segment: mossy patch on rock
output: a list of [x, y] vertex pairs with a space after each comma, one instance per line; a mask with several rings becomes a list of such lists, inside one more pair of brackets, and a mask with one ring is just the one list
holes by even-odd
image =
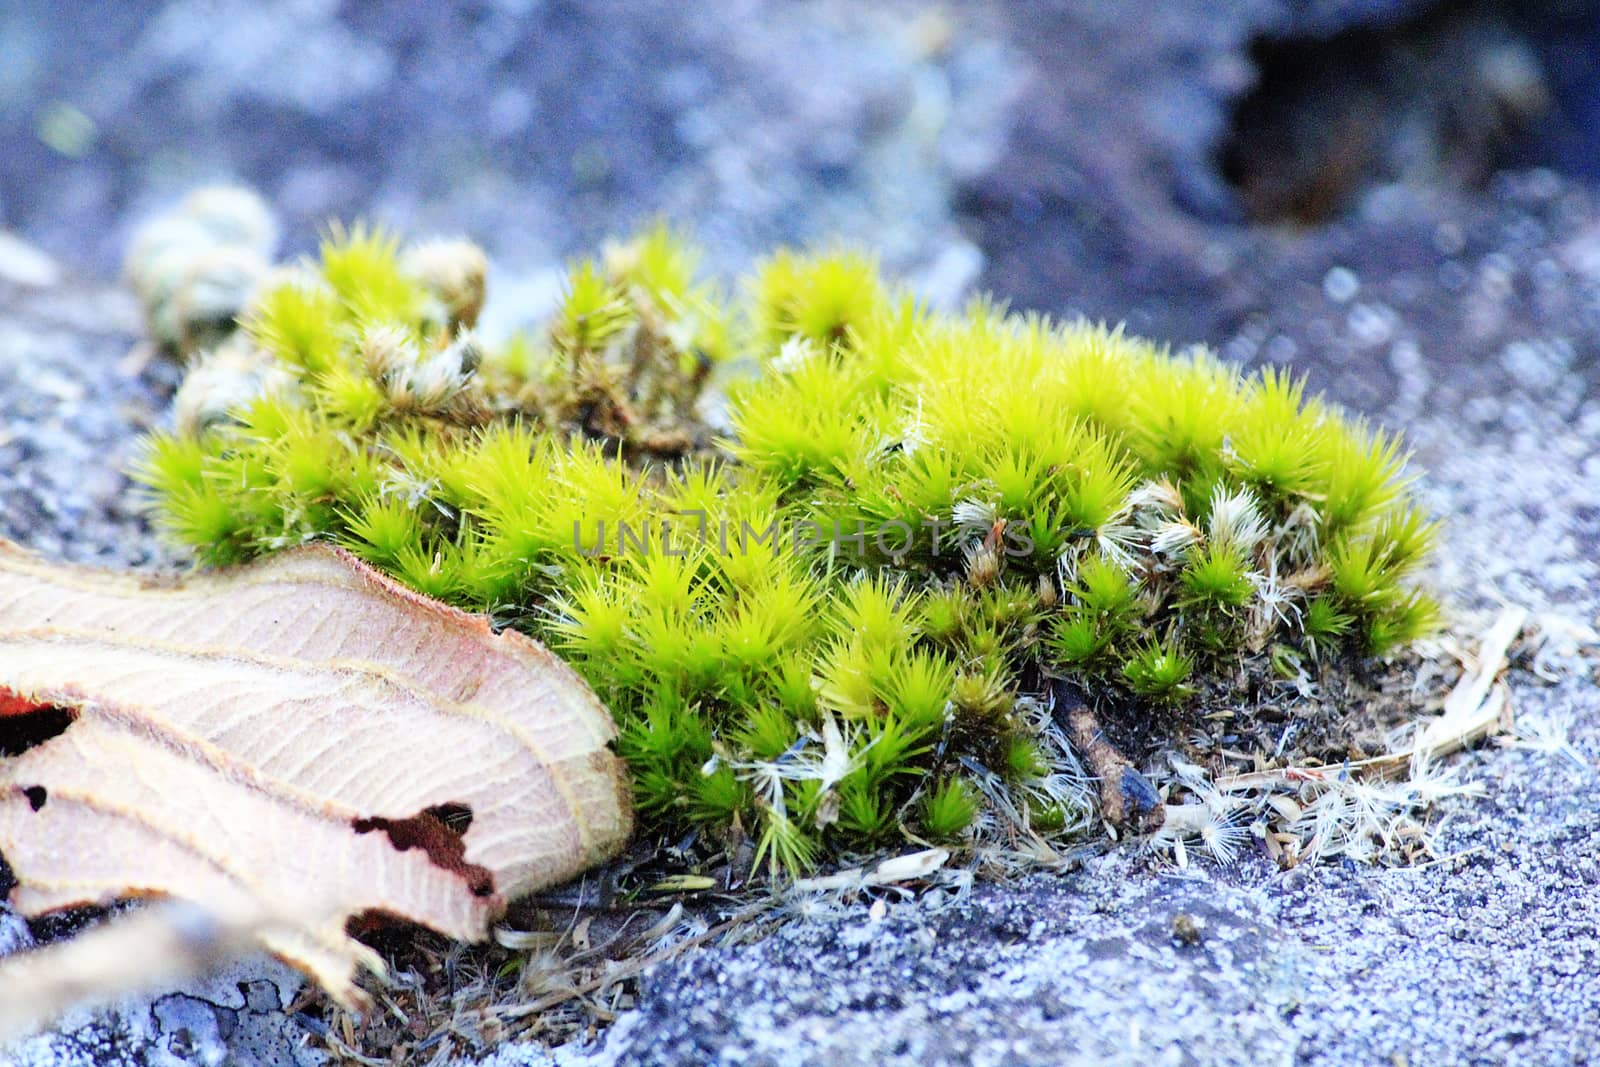
[[179, 402], [179, 429], [151, 437], [140, 472], [164, 527], [208, 563], [230, 562], [312, 539], [334, 539], [419, 590], [534, 632], [571, 660], [615, 711], [645, 825], [753, 841], [755, 862], [788, 872], [897, 839], [953, 841], [975, 832], [1059, 837], [1086, 823], [1064, 728], [1051, 717], [1051, 682], [1066, 681], [1122, 722], [1181, 724], [1197, 690], [1220, 679], [1265, 679], [1310, 661], [1388, 652], [1430, 628], [1437, 608], [1409, 579], [1429, 549], [1434, 527], [1409, 495], [1400, 441], [1320, 401], [1282, 370], [1246, 374], [1197, 350], [1177, 356], [1105, 327], [1015, 315], [980, 299], [955, 316], [925, 310], [858, 255], [776, 253], [732, 297], [701, 279], [688, 242], [660, 227], [571, 269], [563, 302], [542, 334], [486, 346], [472, 332], [485, 276], [471, 246], [433, 245], [409, 252], [374, 230], [335, 232], [316, 261], [290, 269], [259, 293], [234, 335], [197, 362]]

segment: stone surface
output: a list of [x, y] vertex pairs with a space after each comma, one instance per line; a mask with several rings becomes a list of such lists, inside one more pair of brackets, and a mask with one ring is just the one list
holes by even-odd
[[147, 999], [132, 999], [98, 1010], [79, 1010], [63, 1020], [57, 1032], [30, 1038], [0, 1052], [0, 1062], [10, 1067], [100, 1067], [134, 1063], [142, 1067], [316, 1067], [329, 1059], [311, 1044], [316, 1033], [285, 1012], [303, 983], [299, 975], [271, 958], [249, 956], [207, 977]]
[[[1022, 306], [1110, 317], [1178, 346], [1201, 341], [1242, 362], [1289, 362], [1348, 404], [1408, 433], [1430, 506], [1448, 522], [1436, 577], [1465, 626], [1505, 601], [1528, 606], [1546, 631], [1600, 622], [1600, 205], [1595, 196], [1595, 5], [1438, 5], [1410, 0], [1251, 1], [1222, 8], [1201, 0], [865, 8], [858, 5], [464, 3], [172, 2], [95, 6], [81, 27], [40, 1], [8, 5], [1, 26], [0, 112], [0, 217], [64, 266], [66, 277], [26, 286], [0, 273], [0, 533], [66, 558], [149, 566], [167, 559], [130, 504], [124, 471], [137, 431], [160, 416], [176, 372], [125, 360], [138, 324], [127, 300], [84, 274], [109, 275], [132, 219], [196, 177], [237, 176], [260, 182], [287, 216], [290, 248], [306, 248], [321, 217], [362, 213], [486, 238], [510, 270], [494, 283], [510, 319], [548, 297], [558, 259], [655, 210], [693, 221], [731, 267], [778, 241], [843, 232], [946, 296], [973, 276]], [[691, 953], [646, 975], [638, 1005], [586, 1045], [503, 1047], [494, 1065], [618, 1063], [1586, 1063], [1600, 1044], [1600, 693], [1556, 644], [1518, 661], [1511, 677], [1523, 742], [1458, 758], [1486, 796], [1448, 801], [1436, 812], [1442, 863], [1411, 869], [1192, 864], [1185, 872], [1130, 845], [1088, 854], [1076, 871], [976, 886], [964, 899], [891, 900], [881, 922], [860, 905], [791, 922], [765, 941]], [[1272, 42], [1326, 42], [1332, 56], [1371, 44], [1387, 65], [1404, 63], [1406, 34], [1443, 34], [1470, 50], [1511, 45], [1531, 52], [1556, 109], [1510, 141], [1441, 138], [1432, 94], [1402, 96], [1391, 113], [1420, 116], [1431, 172], [1393, 181], [1381, 151], [1342, 189], [1343, 208], [1321, 224], [1253, 223], [1219, 162], [1238, 125]], [[180, 1032], [194, 1062], [307, 1056], [300, 1022], [247, 992], [261, 963], [218, 985], [79, 1019], [28, 1049], [28, 1065], [168, 1061]], [[1273, 121], [1325, 126], [1353, 96], [1334, 91]], [[0, 946], [21, 947], [33, 934], [0, 909]], [[1197, 945], [1173, 936], [1180, 914], [1199, 928]]]
[[659, 214], [691, 222], [718, 260], [736, 266], [779, 241], [821, 240], [837, 234], [875, 249], [898, 268], [933, 269], [969, 248], [952, 219], [952, 188], [990, 165], [1003, 146], [1014, 79], [1006, 48], [992, 35], [957, 32], [948, 15], [922, 4], [768, 4], [736, 0], [687, 5], [665, 0], [471, 0], [342, 4], [332, 0], [155, 0], [90, 4], [95, 15], [69, 19], [47, 0], [27, 0], [0, 11], [0, 136], [0, 221], [57, 255], [107, 272], [118, 264], [132, 222], [199, 181], [232, 178], [264, 190], [284, 216], [290, 251], [307, 251], [328, 218], [372, 217], [412, 232], [462, 231], [488, 245], [500, 269], [537, 273]]

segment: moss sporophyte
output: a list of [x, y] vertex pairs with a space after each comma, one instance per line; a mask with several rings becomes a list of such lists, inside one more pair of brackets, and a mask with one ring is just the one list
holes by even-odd
[[[234, 332], [202, 346], [209, 304], [137, 261], [165, 340], [191, 354], [173, 430], [151, 435], [138, 470], [163, 528], [208, 563], [227, 563], [314, 539], [335, 541], [420, 591], [535, 633], [576, 666], [615, 712], [645, 827], [753, 842], [755, 863], [795, 873], [836, 855], [895, 842], [1058, 838], [1088, 823], [1072, 742], [1093, 749], [1096, 721], [1176, 734], [1206, 686], [1266, 680], [1291, 665], [1386, 653], [1431, 628], [1436, 604], [1411, 582], [1435, 532], [1409, 491], [1400, 440], [1317, 398], [1281, 369], [1245, 373], [1198, 350], [1177, 357], [1115, 329], [1011, 313], [981, 298], [956, 315], [931, 311], [884, 281], [865, 257], [777, 252], [731, 295], [700, 277], [691, 244], [662, 226], [571, 268], [560, 304], [544, 331], [488, 346], [473, 333], [486, 275], [482, 253], [461, 241], [404, 248], [384, 233], [359, 227], [330, 234], [317, 259], [261, 275]], [[200, 307], [193, 324], [172, 308]]]

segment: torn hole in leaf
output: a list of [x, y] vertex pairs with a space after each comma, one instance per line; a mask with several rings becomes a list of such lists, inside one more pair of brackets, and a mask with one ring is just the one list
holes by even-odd
[[351, 826], [359, 835], [378, 830], [385, 832], [395, 850], [402, 852], [412, 848], [421, 848], [431, 863], [462, 878], [474, 896], [487, 898], [495, 892], [494, 878], [490, 869], [465, 861], [465, 845], [462, 836], [472, 817], [471, 808], [463, 804], [450, 803], [429, 807], [416, 815], [402, 819], [390, 819], [382, 816], [364, 817], [352, 820]]
[[77, 712], [73, 709], [32, 702], [0, 688], [0, 758], [17, 756], [64, 733], [77, 718]]
[[458, 803], [446, 803], [425, 809], [424, 814], [431, 815], [438, 819], [449, 830], [458, 836], [464, 836], [472, 824], [473, 814], [469, 806]]
[[48, 793], [45, 787], [37, 785], [23, 788], [22, 792], [27, 799], [32, 810], [36, 812], [41, 810], [46, 804], [48, 797]]

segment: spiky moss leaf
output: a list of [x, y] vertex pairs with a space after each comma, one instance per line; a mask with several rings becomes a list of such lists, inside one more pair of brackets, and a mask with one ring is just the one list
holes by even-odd
[[[580, 669], [617, 713], [642, 812], [659, 827], [748, 827], [763, 865], [793, 873], [830, 854], [883, 841], [902, 823], [929, 832], [928, 804], [952, 809], [932, 821], [959, 835], [983, 800], [954, 773], [967, 760], [993, 768], [1025, 794], [1039, 778], [1044, 749], [1016, 712], [1024, 684], [1060, 672], [1146, 707], [1186, 700], [1196, 669], [1236, 669], [1241, 641], [1380, 653], [1431, 625], [1433, 603], [1409, 584], [1434, 530], [1408, 496], [1398, 441], [1309, 398], [1288, 374], [1246, 375], [1199, 352], [1174, 359], [1149, 344], [1083, 322], [1059, 325], [976, 300], [960, 315], [934, 315], [884, 287], [864, 258], [775, 256], [736, 309], [698, 281], [682, 238], [660, 227], [574, 271], [547, 335], [487, 354], [481, 370], [487, 426], [403, 412], [390, 402], [380, 367], [451, 343], [411, 313], [415, 286], [392, 262], [393, 240], [366, 230], [330, 241], [323, 265], [269, 291], [245, 318], [250, 335], [298, 378], [298, 388], [244, 407], [200, 438], [154, 438], [139, 468], [167, 530], [215, 562], [240, 558], [310, 537], [334, 537], [422, 589], [538, 631]], [[699, 449], [656, 469], [640, 458], [666, 396], [692, 401], [708, 362], [743, 357], [763, 372], [729, 390], [729, 463]], [[1282, 594], [1275, 576], [1294, 576], [1302, 611], [1262, 614], [1253, 597]], [[615, 414], [618, 434], [585, 420], [599, 401], [635, 405]], [[652, 352], [665, 355], [656, 379], [627, 377]], [[1062, 812], [1023, 800], [1041, 833]], [[375, 357], [377, 336], [395, 339], [394, 359]]]
[[866, 374], [832, 356], [815, 355], [779, 377], [733, 387], [730, 417], [734, 432], [733, 455], [744, 465], [775, 480], [786, 490], [812, 484], [870, 449], [869, 430], [855, 414], [870, 398], [872, 386]]
[[205, 467], [211, 451], [203, 439], [158, 431], [144, 438], [134, 461], [133, 472], [153, 503], [158, 504], [175, 493], [196, 491], [203, 486]]
[[1063, 452], [1055, 461], [1062, 504], [1062, 520], [1081, 530], [1099, 535], [1122, 512], [1135, 481], [1133, 468], [1105, 437], [1086, 432], [1072, 442], [1070, 453]]
[[751, 708], [732, 736], [741, 750], [762, 761], [776, 761], [797, 741], [796, 719], [789, 709], [776, 705], [760, 705]]
[[917, 649], [896, 657], [890, 672], [881, 680], [882, 698], [891, 713], [912, 728], [931, 732], [942, 724], [950, 706], [955, 680], [955, 666], [944, 654], [928, 649]]
[[681, 538], [673, 542], [671, 516], [653, 515], [640, 475], [606, 459], [598, 445], [575, 445], [569, 450], [558, 441], [540, 440], [523, 468], [529, 476], [518, 485], [512, 444], [497, 450], [498, 459], [508, 465], [497, 478], [468, 480], [467, 486], [480, 497], [475, 509], [480, 514], [486, 539], [514, 575], [528, 584], [530, 594], [540, 591], [550, 577], [614, 559], [631, 560], [659, 554], [664, 547], [681, 548]]
[[953, 645], [962, 638], [966, 626], [969, 598], [961, 588], [953, 585], [943, 585], [928, 592], [921, 598], [919, 628], [927, 637], [941, 645]]
[[904, 578], [883, 576], [873, 577], [862, 576], [845, 586], [835, 608], [836, 632], [872, 647], [892, 649], [917, 636], [917, 597], [909, 592]]
[[1247, 391], [1230, 434], [1226, 461], [1233, 476], [1268, 502], [1284, 510], [1293, 501], [1314, 490], [1322, 473], [1323, 456], [1316, 445], [1321, 419], [1319, 405], [1305, 405], [1304, 380], [1292, 377], [1288, 372], [1270, 366], [1262, 369]]
[[966, 831], [975, 819], [979, 809], [978, 793], [963, 778], [950, 778], [934, 786], [924, 794], [919, 819], [923, 833], [933, 841], [953, 841]]
[[1441, 621], [1437, 602], [1415, 589], [1406, 592], [1395, 602], [1388, 605], [1367, 622], [1366, 651], [1371, 655], [1385, 655], [1400, 647], [1437, 630]]
[[159, 520], [160, 529], [178, 541], [196, 546], [196, 552], [202, 562], [212, 566], [222, 566], [245, 561], [254, 555], [252, 540], [256, 528], [231, 496], [204, 485], [175, 487], [163, 494], [163, 512]]
[[1130, 575], [1102, 556], [1087, 557], [1078, 567], [1076, 581], [1065, 585], [1066, 605], [1056, 617], [1048, 635], [1049, 644], [1057, 661], [1066, 667], [1083, 670], [1103, 667], [1115, 648], [1138, 629], [1144, 612], [1138, 587]]
[[360, 477], [361, 473], [355, 470], [355, 451], [351, 440], [301, 412], [274, 436], [262, 435], [262, 447], [266, 455], [266, 465], [275, 474], [279, 491], [309, 500], [327, 500], [335, 498], [349, 481]]
[[553, 646], [580, 669], [595, 687], [611, 699], [627, 695], [630, 705], [635, 698], [630, 695], [646, 684], [648, 673], [638, 654], [638, 647], [631, 628], [637, 605], [629, 599], [630, 589], [621, 583], [608, 581], [600, 572], [577, 577], [550, 605], [551, 621], [547, 626]]
[[1013, 680], [1006, 668], [998, 663], [975, 667], [958, 674], [952, 687], [951, 698], [956, 714], [965, 728], [985, 732], [1013, 709]]
[[1354, 616], [1338, 608], [1336, 600], [1327, 596], [1318, 596], [1308, 601], [1303, 616], [1303, 630], [1314, 651], [1335, 646], [1349, 633], [1355, 622]]
[[1048, 773], [1048, 767], [1041, 749], [1035, 741], [1025, 736], [1013, 736], [1004, 741], [1000, 765], [1002, 774], [1009, 780], [1018, 781], [1042, 777]]
[[383, 484], [385, 491], [404, 496], [414, 504], [426, 502], [429, 507], [449, 515], [481, 502], [472, 452], [422, 426], [402, 424], [377, 436], [376, 450], [387, 462]]
[[566, 289], [558, 309], [551, 336], [558, 347], [570, 354], [598, 351], [629, 325], [633, 316], [622, 293], [592, 261], [575, 263], [569, 272]]
[[688, 802], [690, 784], [698, 782], [703, 769], [712, 757], [711, 733], [692, 705], [667, 691], [647, 691], [641, 694], [643, 700], [629, 707], [634, 713], [622, 724], [617, 744], [619, 753], [627, 760], [635, 783], [635, 795], [640, 809], [674, 822]]
[[244, 331], [261, 347], [286, 364], [313, 374], [323, 374], [338, 366], [342, 358], [343, 335], [348, 327], [348, 319], [336, 293], [317, 277], [291, 278], [271, 288], [257, 299], [243, 319]]
[[418, 543], [423, 535], [423, 529], [415, 508], [410, 503], [393, 496], [371, 495], [360, 500], [355, 507], [342, 515], [346, 530], [340, 542], [364, 559], [377, 566], [392, 568], [397, 564], [402, 552]]
[[1225, 543], [1213, 543], [1192, 550], [1188, 561], [1181, 573], [1180, 580], [1185, 591], [1184, 602], [1189, 605], [1230, 612], [1243, 606], [1251, 599], [1254, 589], [1249, 577], [1249, 565], [1240, 549]]
[[629, 241], [606, 243], [602, 256], [604, 275], [620, 291], [634, 293], [636, 301], [647, 306], [650, 314], [666, 320], [676, 335], [677, 344], [685, 359], [679, 370], [686, 375], [696, 373], [695, 360], [703, 359], [711, 364], [723, 363], [734, 355], [736, 339], [732, 314], [714, 286], [698, 281], [701, 253], [688, 236], [660, 220]]
[[839, 800], [838, 829], [846, 835], [846, 839], [869, 846], [882, 844], [896, 828], [895, 812], [898, 806], [895, 796], [863, 772], [857, 772], [842, 779], [837, 788]]
[[1068, 356], [1052, 363], [1056, 385], [1054, 399], [1062, 410], [1073, 412], [1091, 426], [1120, 441], [1136, 426], [1127, 401], [1134, 380], [1147, 373], [1148, 364], [1157, 357], [1153, 346], [1124, 336], [1120, 327], [1108, 332], [1082, 321], [1061, 327], [1053, 342], [1051, 325], [1043, 319], [1029, 319], [1028, 328], [1032, 343], [1044, 349], [1063, 348]]
[[1093, 556], [1080, 563], [1075, 581], [1066, 587], [1066, 592], [1075, 607], [1083, 613], [1108, 626], [1114, 634], [1131, 628], [1141, 613], [1137, 586], [1129, 574], [1102, 556]]
[[409, 545], [398, 553], [393, 564], [396, 574], [407, 584], [426, 595], [445, 601], [459, 601], [463, 588], [461, 575], [459, 550], [446, 542], [429, 543]]
[[1434, 549], [1439, 530], [1438, 523], [1428, 518], [1420, 509], [1408, 506], [1388, 509], [1373, 525], [1373, 541], [1382, 546], [1387, 563], [1391, 570], [1399, 574], [1408, 573]]
[[1109, 651], [1115, 635], [1100, 620], [1079, 610], [1068, 609], [1068, 613], [1057, 619], [1051, 633], [1051, 647], [1056, 661], [1069, 669], [1089, 669], [1095, 667]]
[[1396, 566], [1391, 558], [1390, 545], [1383, 540], [1370, 534], [1343, 538], [1330, 549], [1328, 561], [1331, 571], [1331, 586], [1335, 595], [1359, 613], [1372, 613], [1380, 611], [1400, 593], [1396, 579]]
[[403, 272], [398, 255], [399, 240], [380, 228], [358, 223], [348, 229], [338, 224], [331, 226], [320, 247], [321, 275], [341, 303], [349, 320], [358, 325], [395, 322], [414, 323], [422, 321], [427, 295], [422, 286]]
[[1367, 519], [1388, 509], [1404, 494], [1407, 484], [1402, 475], [1406, 460], [1398, 437], [1382, 429], [1372, 429], [1363, 417], [1344, 422], [1330, 416], [1324, 419], [1314, 445], [1321, 456], [1325, 480], [1322, 490], [1320, 517], [1323, 540], [1327, 540], [1360, 526]]
[[1205, 500], [1223, 469], [1222, 446], [1244, 403], [1238, 372], [1200, 351], [1179, 359], [1151, 361], [1129, 400], [1133, 418], [1130, 440], [1148, 478], [1166, 476], [1185, 490], [1185, 500]]
[[670, 309], [688, 299], [694, 289], [699, 270], [700, 253], [684, 234], [675, 231], [664, 221], [657, 221], [631, 240], [607, 242], [602, 253], [605, 274], [621, 285], [641, 287], [658, 308]]
[[726, 765], [719, 765], [708, 772], [704, 771], [690, 783], [688, 811], [690, 820], [718, 831], [724, 830], [752, 805], [753, 799], [749, 786], [738, 779], [734, 771]]
[[1067, 807], [1058, 803], [1046, 803], [1029, 807], [1029, 825], [1037, 834], [1048, 835], [1058, 833], [1065, 828], [1072, 816]]
[[1194, 690], [1186, 684], [1193, 666], [1191, 658], [1168, 643], [1152, 640], [1139, 647], [1123, 665], [1123, 673], [1133, 692], [1159, 704], [1176, 704], [1190, 696]]
[[762, 829], [757, 841], [753, 866], [758, 869], [765, 865], [772, 878], [793, 878], [816, 865], [819, 847], [818, 842], [793, 820], [786, 817], [767, 817], [762, 822]]
[[750, 288], [753, 298], [753, 316], [758, 334], [767, 354], [774, 355], [793, 337], [806, 341], [823, 351], [850, 344], [851, 332], [886, 307], [889, 300], [874, 261], [858, 254], [846, 252], [817, 256], [805, 256], [782, 250], [758, 266]]
[[357, 433], [365, 433], [374, 427], [387, 410], [388, 401], [381, 387], [363, 370], [351, 364], [338, 363], [315, 375], [311, 385], [318, 408], [331, 422], [344, 426]]

